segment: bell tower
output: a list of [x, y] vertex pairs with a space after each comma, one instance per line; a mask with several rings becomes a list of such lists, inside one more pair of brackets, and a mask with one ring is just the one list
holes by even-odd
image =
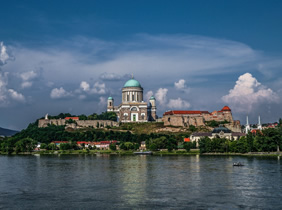
[[151, 96], [149, 100], [149, 104], [148, 111], [149, 115], [148, 113], [149, 119], [151, 121], [155, 121], [157, 116], [156, 115], [156, 100], [154, 96]]
[[108, 98], [107, 107], [107, 111], [110, 112], [114, 111], [114, 100], [111, 96], [109, 97]]

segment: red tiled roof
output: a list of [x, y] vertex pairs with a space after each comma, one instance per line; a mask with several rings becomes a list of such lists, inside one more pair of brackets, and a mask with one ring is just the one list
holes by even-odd
[[63, 143], [70, 143], [67, 141], [53, 141], [50, 143], [56, 143], [54, 144]]
[[224, 106], [221, 110], [222, 111], [231, 111], [231, 110], [228, 106]]
[[93, 142], [80, 141], [78, 141], [77, 144], [83, 144], [81, 143], [87, 144], [91, 144]]
[[69, 120], [70, 119], [75, 120], [79, 120], [79, 117], [66, 117], [65, 120]]
[[191, 111], [177, 110], [174, 110], [166, 112], [162, 115], [167, 115], [182, 114], [209, 114], [209, 112], [207, 111]]
[[184, 142], [190, 142], [190, 138], [184, 138]]

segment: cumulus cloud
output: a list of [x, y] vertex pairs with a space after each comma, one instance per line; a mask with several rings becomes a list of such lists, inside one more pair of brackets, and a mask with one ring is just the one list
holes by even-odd
[[249, 113], [254, 107], [259, 105], [262, 104], [266, 104], [276, 102], [278, 102], [278, 97], [276, 93], [272, 90], [271, 89], [264, 86], [254, 77], [249, 73], [245, 73], [239, 77], [233, 89], [230, 90], [228, 95], [223, 96], [222, 99], [224, 102], [229, 104], [234, 107], [236, 107], [236, 110], [239, 112]]
[[22, 80], [22, 82], [21, 87], [23, 88], [27, 88], [32, 86], [33, 85], [33, 81], [32, 80], [36, 78], [39, 75], [34, 71], [27, 71], [29, 72], [24, 72], [19, 74], [19, 75]]
[[57, 99], [70, 97], [72, 95], [71, 92], [68, 92], [62, 87], [58, 88], [56, 88], [52, 89], [51, 94], [50, 92], [50, 97], [53, 99]]
[[12, 99], [16, 100], [17, 101], [24, 102], [25, 101], [25, 97], [20, 93], [19, 93], [16, 91], [12, 89], [8, 89], [8, 92]]
[[7, 52], [7, 48], [6, 47], [3, 43], [4, 42], [0, 42], [0, 65], [2, 65], [6, 64], [7, 61], [10, 57]]
[[176, 98], [178, 99], [170, 99], [167, 105], [168, 108], [175, 109], [183, 109], [188, 108], [190, 107], [190, 103], [180, 98]]
[[25, 98], [23, 94], [17, 92], [16, 90], [7, 88], [8, 84], [8, 82], [7, 77], [8, 73], [0, 73], [0, 106], [3, 107], [4, 107], [10, 104], [12, 100], [20, 102], [25, 102]]
[[90, 90], [90, 86], [86, 81], [82, 81], [80, 85], [80, 87], [83, 91], [87, 91], [86, 92]]
[[186, 86], [186, 81], [184, 79], [180, 79], [179, 81], [174, 83], [174, 87], [178, 90], [180, 90], [186, 93], [188, 93], [190, 90], [191, 89]]
[[[80, 85], [80, 89], [81, 89], [85, 92], [89, 93], [90, 94], [97, 94], [102, 95], [106, 93], [106, 87], [105, 83], [95, 82], [92, 88], [90, 88], [90, 84], [88, 82], [84, 81], [82, 81]], [[78, 93], [82, 92], [79, 90], [74, 91]]]
[[147, 92], [144, 96], [145, 101], [148, 101], [149, 100], [152, 95], [153, 97], [153, 90], [152, 92], [151, 90]]
[[106, 92], [106, 87], [105, 83], [103, 83], [95, 82], [95, 83], [92, 90], [90, 91], [96, 94], [105, 94]]
[[167, 101], [167, 95], [168, 89], [166, 88], [159, 88], [156, 93], [155, 95], [156, 99], [161, 106], [162, 106], [163, 104], [164, 106]]
[[180, 90], [185, 88], [186, 87], [185, 82], [187, 82], [183, 79], [178, 80], [180, 81], [174, 83], [174, 85], [176, 89], [180, 89]]

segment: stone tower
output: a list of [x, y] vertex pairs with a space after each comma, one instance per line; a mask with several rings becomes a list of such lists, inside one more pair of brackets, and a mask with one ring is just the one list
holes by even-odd
[[149, 121], [155, 121], [156, 119], [156, 100], [154, 96], [151, 96], [149, 100], [148, 113]]
[[261, 126], [260, 116], [258, 116], [258, 124], [257, 128], [260, 130], [262, 130], [262, 124]]
[[110, 96], [109, 98], [108, 96], [107, 108], [107, 112], [113, 112], [114, 110], [114, 99]]
[[246, 118], [246, 122], [245, 131], [246, 134], [251, 130], [250, 127], [248, 119], [248, 115]]

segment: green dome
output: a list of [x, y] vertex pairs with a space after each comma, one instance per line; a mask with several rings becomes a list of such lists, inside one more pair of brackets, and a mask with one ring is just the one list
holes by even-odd
[[141, 87], [140, 83], [136, 80], [135, 79], [131, 79], [129, 80], [125, 83], [124, 87]]
[[155, 100], [155, 98], [156, 97], [152, 96], [151, 95], [150, 100]]
[[109, 98], [108, 96], [108, 100], [112, 100], [114, 99], [110, 96]]

